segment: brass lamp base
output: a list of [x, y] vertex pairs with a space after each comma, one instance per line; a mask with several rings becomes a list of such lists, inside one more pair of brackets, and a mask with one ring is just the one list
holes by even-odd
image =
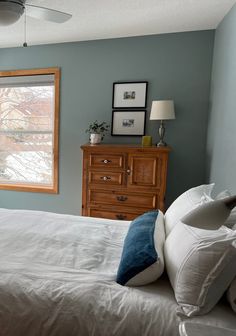
[[165, 132], [165, 128], [163, 120], [161, 120], [158, 132], [159, 134], [160, 139], [158, 143], [157, 144], [158, 147], [165, 146], [167, 146], [166, 142], [162, 139], [164, 139]]
[[159, 147], [163, 146], [167, 146], [167, 143], [161, 140], [157, 143], [156, 147], [157, 145]]

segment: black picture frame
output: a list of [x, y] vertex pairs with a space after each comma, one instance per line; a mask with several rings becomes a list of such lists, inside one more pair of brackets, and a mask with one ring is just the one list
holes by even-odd
[[[137, 136], [142, 136], [145, 134], [146, 120], [146, 110], [125, 110], [121, 109], [123, 110], [112, 110], [112, 114], [111, 133], [112, 136], [130, 136], [128, 137]], [[136, 121], [135, 123], [135, 119], [136, 117]]]
[[[113, 85], [112, 108], [115, 109], [138, 109], [136, 108], [145, 109], [147, 106], [147, 102], [148, 82], [146, 81], [130, 81], [126, 82], [114, 82]], [[126, 93], [127, 95], [127, 99], [124, 98]], [[138, 94], [137, 96], [137, 92], [138, 90]], [[124, 101], [127, 100], [126, 102]]]

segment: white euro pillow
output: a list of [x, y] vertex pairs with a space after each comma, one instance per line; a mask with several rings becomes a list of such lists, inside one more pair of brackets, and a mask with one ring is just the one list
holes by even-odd
[[185, 215], [196, 207], [204, 203], [209, 201], [211, 198], [211, 194], [214, 187], [214, 182], [213, 184], [203, 185], [197, 186], [199, 187], [192, 188], [188, 190], [178, 197], [171, 205], [168, 209], [165, 214], [165, 224], [166, 236], [168, 236], [171, 231], [174, 227]]
[[223, 227], [216, 231], [209, 231], [192, 228], [179, 222], [173, 229], [167, 238], [164, 247], [165, 264], [170, 281], [174, 291], [176, 300], [180, 306], [180, 310], [185, 316], [201, 315], [209, 312], [215, 305], [229, 286], [236, 275], [236, 233], [229, 228]]

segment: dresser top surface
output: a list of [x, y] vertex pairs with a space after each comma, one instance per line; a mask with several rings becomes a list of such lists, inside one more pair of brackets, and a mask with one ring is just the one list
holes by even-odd
[[160, 147], [156, 146], [145, 146], [134, 144], [99, 144], [93, 145], [89, 143], [88, 143], [81, 146], [81, 149], [86, 150], [96, 149], [95, 150], [109, 149], [113, 148], [114, 149], [124, 149], [122, 150], [129, 149], [136, 149], [153, 151], [166, 152], [167, 152], [171, 151], [171, 147], [167, 146]]

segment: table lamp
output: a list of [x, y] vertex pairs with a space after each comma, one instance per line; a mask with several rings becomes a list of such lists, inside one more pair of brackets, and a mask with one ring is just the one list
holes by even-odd
[[231, 196], [223, 199], [209, 202], [194, 209], [184, 216], [181, 220], [184, 224], [197, 228], [201, 229], [212, 230], [216, 230], [220, 228], [224, 223], [230, 214], [231, 210], [236, 206], [236, 194], [235, 196]]
[[160, 139], [156, 146], [164, 146], [168, 145], [164, 142], [165, 128], [163, 120], [168, 120], [175, 119], [174, 102], [171, 100], [161, 100], [159, 101], [153, 101], [152, 104], [150, 116], [150, 120], [160, 120], [159, 133], [159, 134]]

